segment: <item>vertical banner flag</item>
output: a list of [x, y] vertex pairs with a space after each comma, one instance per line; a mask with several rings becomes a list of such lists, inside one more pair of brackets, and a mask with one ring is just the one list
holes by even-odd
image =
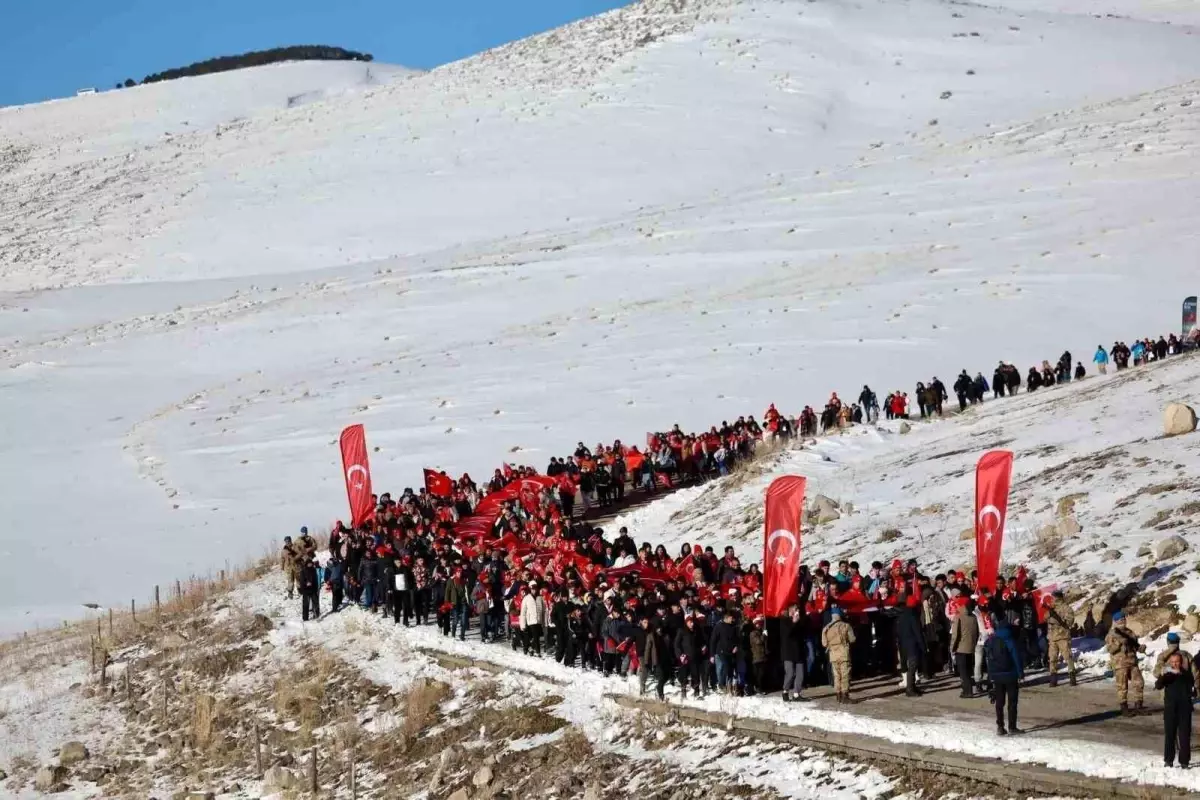
[[1010, 451], [996, 450], [984, 454], [977, 463], [976, 482], [975, 520], [978, 586], [994, 592], [998, 575], [1011, 479], [1013, 455]]
[[345, 427], [340, 436], [340, 444], [344, 474], [351, 514], [352, 526], [357, 527], [370, 518], [374, 511], [370, 472], [364, 428], [361, 424]]
[[798, 580], [800, 560], [800, 532], [806, 484], [806, 478], [798, 476], [783, 476], [773, 481], [767, 489], [765, 504], [765, 539], [762, 571], [764, 588], [763, 615], [770, 617], [778, 617], [798, 599]]
[[453, 482], [451, 478], [443, 472], [438, 472], [434, 470], [424, 469], [424, 480], [426, 490], [432, 495], [438, 497], [447, 498], [452, 496], [453, 492]]
[[1196, 326], [1197, 316], [1197, 296], [1189, 296], [1183, 301], [1182, 312], [1182, 338], [1186, 340]]

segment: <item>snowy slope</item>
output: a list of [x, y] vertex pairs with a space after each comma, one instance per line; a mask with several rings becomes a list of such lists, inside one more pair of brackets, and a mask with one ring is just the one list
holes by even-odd
[[0, 123], [9, 136], [41, 148], [56, 148], [55, 158], [72, 157], [84, 162], [108, 155], [124, 155], [135, 149], [159, 145], [164, 137], [211, 134], [215, 128], [245, 122], [248, 118], [324, 100], [354, 90], [359, 93], [418, 73], [413, 70], [388, 64], [351, 61], [292, 61], [198, 76], [22, 106], [0, 107]]
[[[53, 104], [0, 113], [0, 308], [0, 464], [9, 519], [0, 550], [18, 569], [0, 588], [0, 629], [58, 620], [86, 601], [122, 604], [183, 572], [216, 569], [305, 524], [328, 524], [345, 506], [334, 441], [342, 424], [365, 422], [377, 480], [387, 489], [414, 483], [425, 465], [480, 474], [506, 459], [542, 465], [581, 439], [637, 439], [650, 427], [706, 425], [778, 402], [786, 411], [870, 383], [877, 389], [1009, 360], [1025, 363], [1174, 327], [1181, 297], [1194, 292], [1197, 112], [1199, 55], [1191, 27], [1126, 17], [941, 3], [651, 0], [453, 65], [284, 110], [273, 104], [231, 126], [187, 133], [156, 118], [156, 95], [181, 82]], [[195, 118], [228, 121], [228, 107]], [[49, 573], [59, 590], [38, 590]]]

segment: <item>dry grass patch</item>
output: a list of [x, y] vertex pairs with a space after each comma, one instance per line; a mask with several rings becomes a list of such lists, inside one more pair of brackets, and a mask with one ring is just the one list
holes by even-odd
[[1162, 510], [1157, 512], [1144, 522], [1142, 528], [1154, 528], [1169, 519], [1172, 513], [1170, 510]]
[[406, 694], [403, 704], [405, 716], [401, 732], [404, 739], [410, 741], [418, 737], [436, 718], [439, 706], [450, 694], [449, 684], [439, 681], [421, 679], [413, 683]]
[[481, 705], [496, 700], [501, 696], [500, 685], [497, 680], [489, 679], [483, 679], [471, 685], [468, 691], [468, 696], [473, 702]]
[[566, 721], [549, 713], [542, 708], [531, 706], [518, 706], [504, 709], [485, 708], [475, 715], [476, 725], [485, 727], [489, 738], [523, 738], [555, 732], [566, 726]]
[[571, 725], [563, 733], [553, 747], [560, 752], [570, 761], [574, 763], [581, 763], [594, 754], [594, 749], [590, 741], [580, 728], [575, 725]]
[[1076, 504], [1080, 501], [1088, 498], [1088, 493], [1083, 492], [1066, 495], [1058, 500], [1056, 506], [1056, 517], [1060, 518], [1071, 517], [1074, 513]]
[[1031, 560], [1046, 559], [1055, 562], [1059, 561], [1065, 556], [1065, 539], [1059, 532], [1056, 525], [1044, 525], [1037, 529], [1034, 535], [1034, 542], [1029, 551]]
[[324, 724], [326, 717], [327, 693], [331, 677], [338, 665], [337, 660], [322, 648], [309, 653], [304, 667], [286, 673], [275, 682], [274, 701], [276, 714], [282, 719], [297, 722], [301, 743], [312, 744], [314, 730]]

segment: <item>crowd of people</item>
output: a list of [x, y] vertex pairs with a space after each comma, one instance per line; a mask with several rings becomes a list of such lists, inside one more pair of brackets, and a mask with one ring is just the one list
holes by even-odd
[[[717, 692], [746, 695], [780, 692], [783, 702], [804, 702], [808, 687], [831, 684], [839, 702], [853, 703], [852, 682], [873, 677], [900, 678], [907, 695], [918, 695], [931, 678], [956, 674], [962, 698], [992, 697], [999, 735], [1017, 734], [1018, 691], [1027, 671], [1046, 668], [1052, 687], [1063, 670], [1069, 684], [1077, 681], [1071, 643], [1074, 618], [1059, 592], [1040, 592], [1023, 568], [991, 590], [978, 585], [975, 572], [925, 570], [915, 561], [818, 563], [800, 566], [796, 603], [781, 618], [768, 620], [762, 614], [762, 575], [756, 563], [744, 563], [734, 549], [684, 544], [673, 554], [663, 544], [636, 543], [624, 527], [612, 536], [589, 522], [592, 510], [620, 503], [631, 493], [647, 493], [723, 475], [765, 442], [879, 419], [876, 394], [865, 385], [857, 403], [845, 404], [834, 393], [819, 418], [810, 406], [791, 419], [770, 405], [760, 425], [751, 415], [692, 434], [679, 429], [648, 435], [644, 451], [615, 442], [590, 448], [580, 442], [571, 457], [552, 458], [545, 472], [505, 465], [480, 487], [468, 474], [439, 486], [377, 496], [374, 516], [354, 529], [337, 522], [329, 535], [328, 558], [320, 565], [316, 540], [303, 527], [296, 541], [286, 538], [281, 557], [289, 597], [299, 590], [304, 620], [319, 618], [323, 588], [335, 613], [348, 603], [391, 617], [399, 625], [436, 625], [443, 635], [463, 639], [476, 632], [483, 643], [505, 642], [526, 654], [609, 676], [636, 675], [642, 689], [663, 698], [669, 684], [683, 697]], [[1117, 612], [1104, 640], [1112, 658], [1121, 712], [1135, 714], [1144, 708], [1138, 655], [1143, 649]], [[952, 387], [961, 408], [1020, 390], [1020, 371], [1001, 362], [990, 387], [982, 375], [962, 372]], [[1168, 693], [1200, 688], [1200, 670], [1179, 650], [1162, 658], [1154, 673]], [[1053, 367], [1031, 368], [1028, 392], [1079, 377], [1066, 352]], [[950, 396], [937, 377], [916, 387], [919, 415], [940, 417]], [[908, 394], [895, 390], [883, 403], [889, 419], [909, 417]], [[483, 536], [463, 535], [485, 498], [504, 500], [487, 504]], [[1189, 750], [1182, 745], [1182, 703], [1171, 713], [1182, 764]], [[1140, 342], [1128, 350], [1131, 358], [1158, 358], [1160, 349]], [[1129, 365], [1119, 342], [1110, 356], [1119, 370]], [[1165, 357], [1179, 350], [1166, 339]], [[1170, 676], [1187, 673], [1186, 683]]]

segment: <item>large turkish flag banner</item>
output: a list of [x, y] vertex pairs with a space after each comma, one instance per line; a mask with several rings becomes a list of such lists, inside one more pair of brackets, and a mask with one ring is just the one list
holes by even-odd
[[978, 587], [994, 592], [999, 571], [1013, 460], [1013, 452], [996, 450], [984, 454], [977, 463], [976, 481], [975, 520]]
[[358, 527], [371, 518], [375, 511], [372, 493], [370, 470], [364, 428], [360, 423], [346, 428], [341, 432], [340, 441], [343, 469], [353, 526]]
[[765, 539], [762, 571], [764, 584], [763, 615], [773, 617], [780, 616], [791, 605], [797, 602], [800, 559], [800, 532], [807, 478], [796, 476], [783, 476], [772, 482], [766, 491], [765, 510]]

